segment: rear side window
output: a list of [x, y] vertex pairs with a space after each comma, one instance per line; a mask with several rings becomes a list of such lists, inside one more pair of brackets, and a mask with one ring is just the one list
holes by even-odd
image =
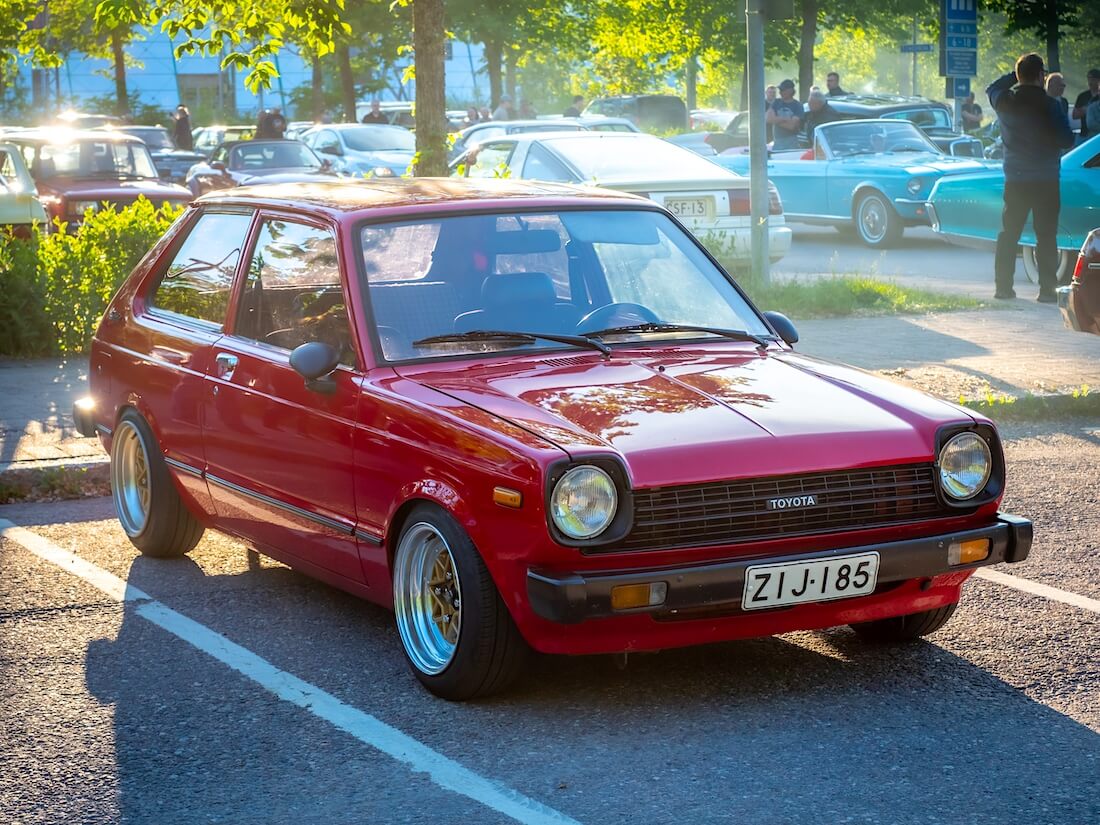
[[224, 325], [234, 274], [252, 218], [250, 214], [205, 213], [198, 218], [155, 288], [152, 300], [153, 307], [220, 327]]

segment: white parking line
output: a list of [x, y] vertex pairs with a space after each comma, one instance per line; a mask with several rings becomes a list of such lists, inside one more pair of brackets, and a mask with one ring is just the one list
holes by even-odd
[[1094, 599], [1037, 582], [1004, 573], [988, 568], [976, 570], [975, 576], [982, 578], [995, 583], [1093, 612], [1100, 613], [1100, 600]]
[[426, 774], [431, 781], [444, 789], [469, 798], [525, 825], [580, 825], [575, 820], [506, 786], [481, 776], [386, 723], [341, 701], [320, 688], [278, 668], [253, 652], [232, 642], [209, 628], [173, 610], [111, 573], [87, 561], [29, 530], [0, 518], [0, 537], [13, 541], [42, 559], [82, 579], [116, 601], [144, 602], [134, 609], [137, 614], [240, 673], [280, 698], [301, 708], [409, 767], [412, 771]]

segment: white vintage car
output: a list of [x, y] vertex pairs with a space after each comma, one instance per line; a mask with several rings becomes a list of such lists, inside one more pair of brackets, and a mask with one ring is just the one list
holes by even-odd
[[0, 143], [0, 227], [27, 227], [35, 222], [46, 224], [47, 220], [45, 212], [38, 196], [34, 181], [17, 147], [9, 143]]

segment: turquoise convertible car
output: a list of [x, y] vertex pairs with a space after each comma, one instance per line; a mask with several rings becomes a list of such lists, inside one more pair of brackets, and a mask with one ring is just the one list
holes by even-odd
[[[930, 225], [925, 203], [932, 188], [943, 177], [999, 168], [999, 163], [978, 159], [946, 155], [909, 121], [875, 119], [833, 122], [816, 127], [813, 150], [771, 153], [768, 162], [768, 177], [779, 190], [787, 220], [836, 226], [841, 229], [854, 228], [859, 238], [870, 247], [887, 247], [899, 241], [906, 226]], [[724, 154], [708, 159], [742, 175], [749, 172], [748, 154]]]
[[[994, 243], [1000, 230], [1003, 201], [1004, 175], [1000, 169], [939, 182], [929, 196], [928, 208], [935, 231], [955, 239]], [[1100, 136], [1095, 136], [1063, 155], [1061, 166], [1061, 204], [1057, 242], [1060, 255], [1058, 274], [1059, 281], [1066, 281], [1072, 272], [1080, 249], [1091, 230], [1100, 226]], [[1032, 282], [1038, 281], [1035, 253], [1035, 235], [1029, 219], [1021, 239], [1022, 254], [1025, 273]]]

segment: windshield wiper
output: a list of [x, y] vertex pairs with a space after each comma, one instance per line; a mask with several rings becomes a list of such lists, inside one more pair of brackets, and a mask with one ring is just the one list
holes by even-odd
[[584, 337], [597, 337], [622, 333], [650, 333], [688, 331], [703, 332], [724, 337], [729, 339], [754, 343], [759, 349], [766, 349], [770, 341], [775, 341], [774, 336], [759, 336], [743, 330], [734, 330], [697, 325], [658, 323], [640, 323], [636, 324], [609, 328], [592, 332], [584, 333]]
[[494, 330], [474, 330], [461, 333], [450, 333], [428, 337], [412, 342], [413, 346], [430, 346], [436, 344], [471, 341], [509, 340], [524, 343], [531, 343], [540, 339], [596, 350], [608, 357], [611, 353], [611, 348], [599, 341], [593, 340], [585, 336], [516, 331]]

